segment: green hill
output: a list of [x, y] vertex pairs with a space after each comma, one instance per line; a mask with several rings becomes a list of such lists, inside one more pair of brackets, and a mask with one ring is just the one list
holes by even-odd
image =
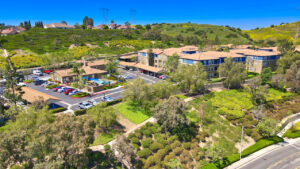
[[[283, 24], [277, 26], [273, 26], [264, 28], [249, 30], [242, 31], [245, 33], [248, 33], [250, 37], [251, 38], [256, 41], [266, 40], [270, 40], [277, 41], [275, 40], [286, 38], [286, 39], [295, 40], [296, 34], [300, 25], [300, 21], [291, 23]], [[297, 37], [296, 42], [298, 44], [300, 44], [300, 36]]]
[[[230, 43], [235, 44], [244, 44], [249, 43], [249, 39], [247, 39], [247, 34], [242, 33], [240, 29], [235, 29], [235, 28], [211, 25], [185, 23], [183, 24], [152, 24], [150, 31], [143, 28], [136, 30], [84, 30], [76, 29], [72, 30], [52, 29], [44, 29], [34, 28], [19, 34], [4, 37], [0, 37], [3, 43], [2, 46], [8, 50], [23, 49], [29, 50], [38, 54], [42, 54], [52, 52], [59, 50], [67, 50], [69, 46], [73, 44], [82, 45], [88, 44], [97, 45], [102, 48], [106, 48], [109, 43], [113, 42], [114, 46], [120, 46], [127, 47], [131, 51], [152, 47], [165, 47], [178, 46], [179, 44], [192, 45], [219, 44], [226, 44]], [[163, 42], [153, 45], [144, 41], [150, 41]], [[126, 44], [129, 39], [131, 42], [130, 44]], [[134, 40], [134, 47], [132, 44], [132, 40]]]

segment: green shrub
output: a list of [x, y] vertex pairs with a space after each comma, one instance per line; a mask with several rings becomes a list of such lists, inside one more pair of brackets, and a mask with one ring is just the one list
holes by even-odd
[[45, 87], [48, 89], [52, 89], [59, 86], [59, 84], [55, 84]]
[[142, 140], [141, 145], [142, 143], [143, 148], [150, 148], [150, 146], [153, 142], [154, 141], [150, 138], [145, 138], [147, 139]]
[[184, 149], [189, 150], [191, 148], [191, 144], [188, 142], [184, 143], [183, 144]]
[[123, 101], [121, 100], [123, 99], [116, 99], [116, 100], [109, 102], [107, 102], [107, 106], [109, 106], [117, 104]]
[[139, 146], [140, 143], [139, 139], [135, 137], [133, 137], [129, 140], [134, 144], [138, 144]]
[[87, 110], [85, 109], [81, 109], [74, 111], [74, 114], [77, 116], [81, 115], [86, 114]]
[[55, 109], [49, 110], [53, 113], [57, 113], [62, 112], [66, 110], [68, 110], [64, 107], [60, 107]]
[[170, 145], [172, 149], [176, 149], [175, 148], [180, 146], [182, 144], [177, 140], [175, 141]]
[[137, 144], [132, 144], [132, 146], [135, 150], [139, 150], [140, 146]]
[[218, 169], [218, 167], [217, 167], [212, 163], [210, 163], [201, 168], [202, 169]]
[[151, 154], [151, 152], [149, 148], [145, 148], [137, 152], [137, 155], [141, 158], [148, 158]]
[[77, 93], [71, 96], [71, 97], [76, 98], [78, 98], [90, 96], [90, 94], [85, 92], [79, 92], [81, 93]]
[[175, 147], [177, 148], [173, 149], [173, 152], [177, 155], [181, 155], [179, 154], [183, 151], [182, 147]]
[[104, 149], [106, 152], [110, 150], [111, 148], [111, 146], [107, 144], [104, 146]]
[[154, 143], [151, 145], [150, 144], [150, 149], [152, 152], [156, 152], [158, 150], [163, 148], [163, 146], [159, 143], [156, 142]]
[[290, 129], [288, 130], [287, 130], [285, 134], [284, 133], [283, 137], [292, 138], [296, 138], [300, 137], [300, 131], [293, 131]]
[[34, 80], [24, 80], [25, 83], [29, 83], [34, 82]]
[[147, 129], [143, 131], [143, 134], [147, 137], [151, 137], [152, 135], [151, 131]]

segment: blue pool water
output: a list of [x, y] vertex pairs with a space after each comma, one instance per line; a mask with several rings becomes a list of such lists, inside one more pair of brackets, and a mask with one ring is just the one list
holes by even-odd
[[105, 84], [103, 85], [109, 84], [109, 81], [105, 80], [98, 79], [94, 78], [90, 78], [89, 80], [93, 81], [99, 84]]

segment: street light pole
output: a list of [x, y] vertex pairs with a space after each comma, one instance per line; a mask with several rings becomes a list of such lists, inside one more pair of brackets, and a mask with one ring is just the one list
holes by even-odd
[[240, 160], [242, 157], [242, 150], [243, 136], [243, 132], [244, 126], [242, 126], [241, 140], [240, 151]]

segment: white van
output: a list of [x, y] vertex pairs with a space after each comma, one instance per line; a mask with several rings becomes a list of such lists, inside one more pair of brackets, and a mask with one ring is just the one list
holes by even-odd
[[41, 70], [42, 69], [33, 69], [33, 74], [39, 76], [43, 76], [43, 74]]

